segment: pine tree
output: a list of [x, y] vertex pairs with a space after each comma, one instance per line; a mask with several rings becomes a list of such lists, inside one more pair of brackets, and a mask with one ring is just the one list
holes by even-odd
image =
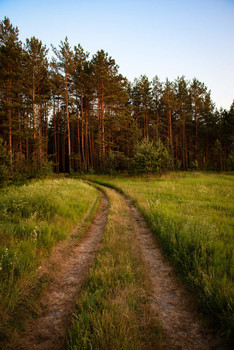
[[204, 98], [202, 109], [202, 131], [203, 147], [201, 147], [203, 152], [204, 164], [205, 169], [212, 169], [212, 149], [215, 143], [217, 137], [216, 136], [217, 130], [218, 114], [214, 112], [214, 104], [211, 99], [211, 95], [210, 91], [208, 92], [207, 92]]
[[70, 119], [70, 112], [69, 110], [72, 103], [73, 83], [72, 77], [74, 70], [74, 54], [70, 47], [67, 36], [65, 40], [60, 42], [59, 49], [57, 49], [52, 45], [53, 51], [57, 58], [57, 61], [54, 60], [54, 64], [57, 69], [57, 73], [60, 75], [63, 89], [62, 92], [62, 97], [65, 102], [65, 110], [67, 129], [68, 151], [68, 171], [70, 172], [72, 169], [72, 159], [71, 142]]
[[222, 145], [223, 149], [223, 170], [228, 170], [230, 167], [230, 156], [234, 152], [233, 147], [233, 141], [234, 119], [234, 100], [229, 111], [225, 110], [221, 110], [220, 112], [219, 125], [219, 139]]
[[[88, 62], [87, 60], [89, 55], [90, 54], [84, 51], [80, 44], [76, 45], [74, 48], [74, 71], [73, 75], [77, 109], [76, 108], [77, 124], [77, 132], [78, 154], [79, 155], [78, 159], [81, 159], [81, 154], [85, 170], [87, 171], [89, 167], [90, 163], [90, 156], [89, 147], [90, 135], [89, 130], [90, 126], [90, 122], [88, 114], [89, 108], [88, 109], [89, 102], [89, 98], [88, 93], [90, 81], [89, 75]], [[81, 128], [79, 127], [81, 123]]]
[[149, 139], [150, 133], [151, 118], [152, 108], [152, 104], [151, 85], [148, 79], [145, 75], [139, 77], [139, 79], [135, 79], [134, 83], [132, 96], [135, 114], [135, 118], [138, 120], [138, 124], [140, 128], [142, 131], [143, 137]]
[[3, 139], [1, 137], [0, 139], [0, 186], [4, 185], [7, 180], [8, 180], [9, 176], [9, 164], [10, 158], [8, 152], [7, 147]]
[[143, 139], [140, 143], [137, 144], [134, 158], [134, 162], [135, 170], [140, 174], [147, 174], [147, 179], [150, 180], [150, 174], [156, 172], [161, 173], [167, 171], [171, 168], [172, 161], [169, 150], [163, 144], [160, 139], [158, 141], [154, 147], [153, 143], [147, 139]]
[[194, 120], [195, 124], [195, 143], [194, 160], [200, 161], [199, 162], [201, 167], [201, 159], [199, 160], [199, 154], [198, 156], [199, 140], [199, 128], [202, 122], [202, 110], [204, 102], [205, 95], [207, 91], [207, 90], [206, 86], [195, 78], [194, 78], [191, 84], [189, 89], [191, 98], [192, 108], [192, 119]]
[[176, 86], [175, 84], [176, 91], [177, 107], [176, 105], [177, 120], [177, 124], [179, 128], [180, 138], [180, 147], [182, 162], [182, 166], [183, 170], [188, 170], [189, 166], [189, 146], [188, 148], [189, 139], [187, 136], [187, 129], [189, 126], [191, 115], [191, 108], [190, 97], [188, 89], [188, 83], [183, 76], [176, 80]]
[[[46, 104], [50, 97], [50, 86], [48, 72], [48, 64], [47, 55], [48, 51], [41, 41], [34, 37], [30, 39], [26, 39], [25, 51], [26, 51], [25, 77], [24, 81], [25, 87], [25, 93], [27, 97], [27, 103], [29, 115], [32, 119], [33, 139], [33, 147], [32, 154], [34, 162], [38, 161], [41, 169], [45, 156], [47, 145], [45, 125], [47, 121], [47, 117]], [[42, 120], [44, 115], [44, 121]]]
[[173, 144], [173, 113], [176, 107], [177, 102], [176, 99], [175, 89], [175, 85], [174, 83], [169, 81], [167, 77], [165, 84], [164, 85], [164, 86], [162, 99], [167, 116], [168, 124], [168, 138], [170, 146], [171, 155], [172, 159], [174, 159]]
[[8, 136], [8, 145], [10, 157], [10, 167], [12, 175], [13, 173], [14, 143], [13, 136], [14, 136], [19, 125], [18, 115], [19, 105], [16, 103], [19, 102], [18, 97], [21, 92], [17, 89], [20, 85], [18, 84], [21, 74], [21, 68], [22, 46], [18, 38], [19, 33], [18, 28], [13, 26], [10, 22], [9, 18], [5, 17], [3, 21], [0, 24], [0, 63], [1, 107], [1, 128], [3, 128]]
[[155, 76], [152, 81], [152, 91], [153, 105], [153, 109], [155, 117], [156, 122], [155, 123], [155, 135], [156, 141], [157, 143], [160, 137], [160, 123], [161, 125], [160, 114], [161, 103], [162, 93], [162, 84], [159, 79], [158, 76]]
[[108, 140], [106, 133], [106, 119], [107, 115], [111, 115], [115, 107], [116, 97], [115, 95], [118, 84], [119, 77], [118, 72], [118, 67], [115, 63], [115, 60], [108, 56], [109, 55], [102, 50], [96, 53], [93, 57], [91, 61], [92, 70], [93, 74], [93, 78], [95, 102], [94, 108], [96, 116], [97, 122], [97, 143], [99, 151], [98, 152], [98, 160], [101, 167], [103, 167], [108, 150], [107, 144]]
[[56, 165], [56, 171], [87, 170], [91, 168], [103, 171], [110, 169], [122, 170], [128, 167], [135, 154], [134, 145], [145, 139], [162, 149], [162, 145], [170, 150], [170, 158], [176, 161], [176, 168], [188, 169], [193, 168], [226, 170], [233, 167], [233, 117], [234, 103], [229, 110], [216, 111], [210, 93], [204, 84], [194, 78], [192, 82], [187, 82], [183, 76], [171, 83], [167, 78], [165, 83], [161, 83], [156, 75], [151, 83], [146, 75], [142, 75], [131, 84], [119, 72], [115, 60], [101, 49], [88, 61], [88, 53], [79, 45], [71, 49], [67, 38], [60, 42], [59, 49], [53, 48], [55, 56], [49, 66], [47, 59], [47, 50], [40, 40], [34, 37], [27, 39], [24, 48], [18, 38], [19, 32], [17, 27], [13, 27], [7, 17], [0, 24], [0, 136], [8, 147], [10, 173], [15, 176], [22, 174], [36, 175], [35, 169], [42, 173], [48, 154], [52, 157]]

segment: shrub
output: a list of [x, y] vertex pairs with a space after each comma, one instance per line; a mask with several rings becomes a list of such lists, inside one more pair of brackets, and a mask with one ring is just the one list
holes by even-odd
[[160, 138], [155, 147], [152, 142], [150, 142], [145, 138], [141, 143], [137, 145], [136, 149], [136, 153], [134, 158], [135, 168], [138, 174], [147, 174], [147, 176], [152, 173], [157, 172], [161, 174], [171, 168], [172, 161], [171, 158], [170, 153], [167, 147], [162, 143]]
[[10, 158], [7, 149], [6, 145], [3, 140], [4, 139], [0, 138], [0, 186], [4, 185], [9, 178], [10, 172], [9, 173]]

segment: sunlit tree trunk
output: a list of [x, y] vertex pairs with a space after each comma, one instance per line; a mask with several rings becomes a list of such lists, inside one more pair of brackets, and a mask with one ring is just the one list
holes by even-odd
[[65, 90], [66, 94], [65, 97], [66, 107], [66, 111], [67, 129], [68, 147], [68, 168], [69, 174], [72, 168], [71, 163], [71, 139], [70, 126], [69, 109], [69, 101], [68, 88], [68, 84], [67, 73], [65, 73]]
[[[12, 79], [9, 80], [8, 89], [7, 103], [8, 105], [8, 127], [9, 133], [8, 137], [9, 143], [10, 164], [10, 166], [11, 176], [13, 173], [13, 155], [12, 138], [12, 118], [11, 101], [11, 95], [12, 83]], [[8, 70], [11, 75], [12, 72], [12, 68], [8, 66]]]

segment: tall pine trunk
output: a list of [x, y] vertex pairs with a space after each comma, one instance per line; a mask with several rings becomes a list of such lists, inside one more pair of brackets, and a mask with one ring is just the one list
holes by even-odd
[[170, 147], [170, 150], [172, 162], [172, 168], [174, 171], [174, 161], [173, 146], [173, 142], [172, 125], [172, 112], [170, 107], [168, 110], [168, 126]]
[[87, 161], [86, 167], [88, 171], [90, 165], [89, 156], [89, 138], [88, 140], [89, 136], [88, 129], [89, 128], [88, 117], [87, 107], [86, 106], [85, 117], [86, 117], [85, 120], [86, 121], [85, 126], [85, 141], [86, 157], [86, 163]]
[[159, 116], [158, 109], [157, 107], [156, 118], [156, 142], [158, 142], [159, 138]]
[[38, 129], [39, 127], [38, 135], [39, 133], [38, 138], [38, 142], [39, 153], [38, 155], [39, 159], [39, 163], [41, 170], [42, 168], [42, 131], [43, 133], [42, 126], [42, 119], [41, 110], [41, 106], [39, 103], [38, 108]]
[[66, 110], [67, 128], [68, 146], [68, 172], [70, 173], [72, 168], [71, 165], [71, 139], [70, 128], [69, 111], [69, 102], [68, 89], [67, 72], [65, 75], [65, 89], [66, 93], [65, 97], [66, 105]]
[[[10, 168], [11, 176], [13, 173], [13, 155], [12, 138], [12, 118], [11, 101], [11, 95], [12, 83], [12, 79], [9, 80], [8, 91], [7, 101], [8, 107], [8, 114], [9, 132], [8, 138], [9, 142], [9, 146], [10, 160]], [[12, 73], [12, 69], [10, 66], [8, 70], [11, 74]]]
[[83, 98], [83, 94], [81, 90], [81, 144], [82, 154], [82, 158], [85, 169], [86, 169], [86, 159], [85, 154], [84, 137], [84, 104], [83, 106], [84, 101]]
[[104, 161], [105, 157], [105, 126], [104, 122], [105, 116], [104, 99], [104, 94], [103, 90], [104, 88], [102, 83], [102, 88], [101, 105], [101, 125], [102, 141], [102, 158]]
[[198, 126], [197, 111], [197, 106], [195, 102], [195, 160], [199, 159], [198, 158]]
[[33, 131], [34, 147], [35, 147], [36, 132], [35, 121], [35, 81], [34, 66], [33, 69], [33, 80], [32, 95], [33, 112]]

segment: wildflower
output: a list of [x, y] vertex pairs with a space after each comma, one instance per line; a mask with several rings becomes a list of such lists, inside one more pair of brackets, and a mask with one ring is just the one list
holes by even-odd
[[37, 239], [38, 233], [39, 228], [36, 226], [35, 227], [31, 234], [32, 237], [35, 241]]

